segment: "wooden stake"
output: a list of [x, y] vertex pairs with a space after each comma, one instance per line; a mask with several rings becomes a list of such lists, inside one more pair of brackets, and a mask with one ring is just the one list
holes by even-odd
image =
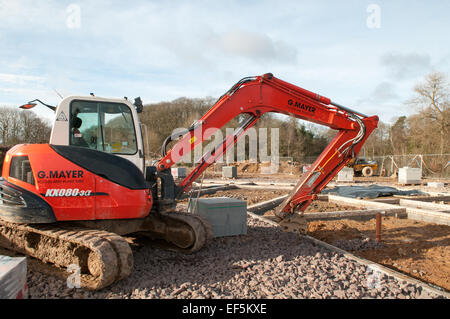
[[376, 216], [376, 240], [377, 242], [381, 242], [381, 229], [382, 217], [381, 213], [377, 213]]

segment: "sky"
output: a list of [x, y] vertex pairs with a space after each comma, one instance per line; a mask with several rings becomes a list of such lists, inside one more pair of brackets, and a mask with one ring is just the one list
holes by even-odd
[[[399, 116], [412, 114], [416, 111], [404, 103], [414, 95], [413, 89], [429, 72], [438, 71], [450, 75], [449, 1], [349, 1], [261, 1], [162, 1], [78, 1], [0, 0], [0, 106], [17, 106], [37, 98], [54, 105], [60, 101], [59, 95], [88, 95], [92, 92], [103, 97], [141, 97], [144, 103], [167, 101], [182, 97], [219, 97], [241, 78], [270, 72], [281, 79], [330, 98], [334, 101], [368, 115], [378, 115], [383, 122], [391, 122]], [[43, 106], [33, 111], [50, 120], [54, 114]]]

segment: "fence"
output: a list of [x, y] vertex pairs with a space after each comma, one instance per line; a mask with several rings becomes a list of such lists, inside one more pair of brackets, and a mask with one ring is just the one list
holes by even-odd
[[399, 168], [406, 167], [412, 167], [421, 168], [423, 177], [436, 178], [450, 178], [450, 154], [411, 154], [409, 155], [392, 155], [373, 157], [372, 159], [377, 161], [378, 165], [378, 174], [382, 176], [391, 176], [397, 173]]

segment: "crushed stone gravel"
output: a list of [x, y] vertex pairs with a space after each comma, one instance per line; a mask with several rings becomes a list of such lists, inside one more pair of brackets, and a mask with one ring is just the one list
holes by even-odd
[[145, 239], [139, 238], [132, 246], [134, 257], [134, 269], [130, 276], [100, 291], [90, 291], [79, 288], [68, 288], [66, 282], [31, 269], [28, 272], [29, 298], [105, 298], [109, 299], [124, 298], [232, 298], [271, 298], [295, 299], [302, 298], [437, 298], [438, 296], [425, 291], [419, 286], [413, 285], [370, 269], [337, 253], [318, 246], [306, 239], [300, 241], [296, 234], [283, 232], [279, 229], [248, 215], [248, 235], [217, 238], [208, 246], [196, 253], [189, 255], [158, 249], [148, 244]]
[[366, 237], [367, 238], [359, 238], [347, 240], [337, 240], [333, 242], [333, 246], [335, 246], [341, 249], [348, 251], [355, 251], [360, 250], [375, 249], [384, 247], [384, 245], [370, 238]]

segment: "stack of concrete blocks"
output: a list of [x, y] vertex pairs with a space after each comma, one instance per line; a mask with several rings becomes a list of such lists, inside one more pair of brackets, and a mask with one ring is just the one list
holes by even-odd
[[422, 176], [422, 172], [421, 168], [402, 167], [404, 168], [399, 168], [398, 177], [398, 183], [401, 184], [421, 184]]
[[184, 167], [174, 167], [176, 168], [171, 168], [171, 172], [173, 177], [176, 178], [185, 178], [187, 176], [186, 173], [186, 168]]
[[354, 175], [354, 171], [353, 168], [345, 167], [339, 171], [337, 178], [337, 182], [353, 182]]
[[237, 178], [237, 166], [224, 166], [222, 169], [222, 177], [225, 178]]
[[24, 299], [28, 298], [27, 275], [27, 270], [26, 257], [14, 257], [4, 256], [0, 255], [0, 299]]
[[205, 218], [212, 225], [214, 237], [219, 237], [241, 235], [247, 234], [247, 205], [246, 201], [232, 198], [222, 197], [217, 197], [215, 198], [206, 198], [190, 199], [188, 206], [188, 211], [191, 213], [197, 214]]

